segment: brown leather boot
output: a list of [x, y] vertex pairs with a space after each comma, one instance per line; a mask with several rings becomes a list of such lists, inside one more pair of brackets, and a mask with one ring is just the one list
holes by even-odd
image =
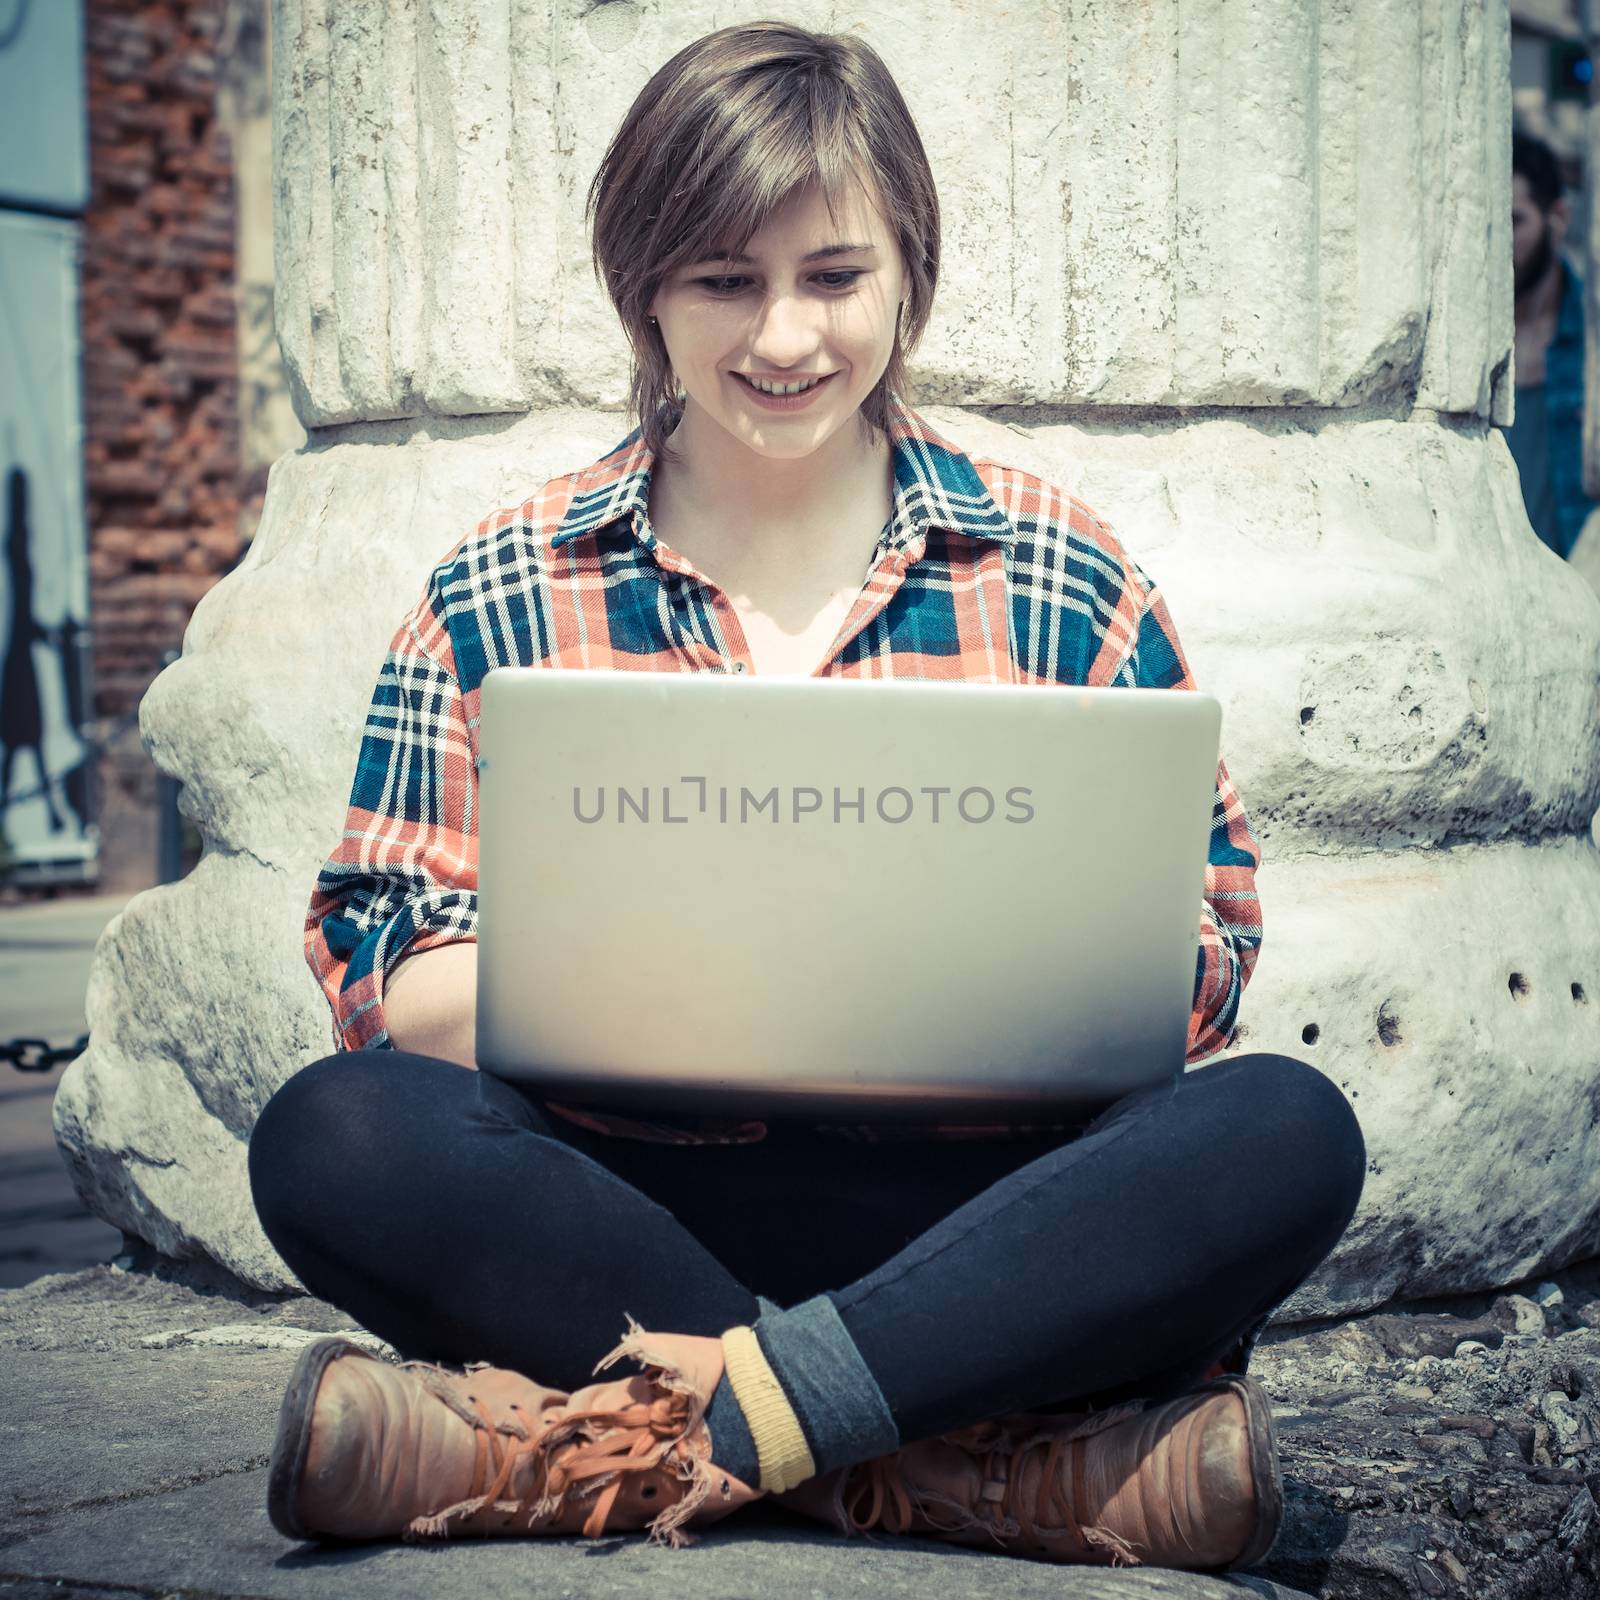
[[1166, 1403], [1135, 1400], [1087, 1414], [1021, 1413], [985, 1422], [810, 1481], [774, 1499], [847, 1533], [872, 1529], [923, 1535], [1043, 1561], [1215, 1571], [1257, 1563], [1271, 1547], [1281, 1519], [1281, 1479], [1270, 1402], [1255, 1378], [1229, 1373]]
[[588, 1537], [649, 1526], [652, 1542], [678, 1546], [694, 1542], [683, 1525], [709, 1525], [762, 1495], [716, 1467], [703, 1414], [723, 1372], [723, 1350], [719, 1339], [645, 1332], [629, 1318], [629, 1335], [594, 1369], [598, 1373], [626, 1355], [646, 1367], [646, 1374], [587, 1386], [570, 1394], [541, 1385], [513, 1371], [477, 1364], [458, 1374], [420, 1361], [391, 1366], [341, 1338], [319, 1340], [302, 1351], [285, 1395], [269, 1471], [268, 1508], [273, 1525], [288, 1538], [372, 1539], [580, 1533]]

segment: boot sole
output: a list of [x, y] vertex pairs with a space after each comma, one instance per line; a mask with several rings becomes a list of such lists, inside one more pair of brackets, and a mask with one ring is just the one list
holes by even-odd
[[267, 1510], [274, 1528], [287, 1538], [304, 1541], [323, 1537], [303, 1523], [296, 1506], [310, 1443], [316, 1396], [326, 1369], [334, 1359], [353, 1354], [371, 1360], [369, 1353], [348, 1340], [330, 1336], [309, 1344], [300, 1352], [282, 1401], [277, 1432], [269, 1464]]
[[1248, 1375], [1229, 1375], [1206, 1386], [1235, 1391], [1245, 1403], [1251, 1472], [1257, 1498], [1258, 1514], [1255, 1533], [1243, 1549], [1223, 1570], [1252, 1566], [1264, 1558], [1275, 1541], [1281, 1525], [1283, 1496], [1280, 1460], [1270, 1400], [1257, 1379]]

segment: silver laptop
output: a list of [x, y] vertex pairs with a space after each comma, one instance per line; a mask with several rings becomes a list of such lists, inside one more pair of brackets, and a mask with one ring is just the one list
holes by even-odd
[[1123, 1094], [1182, 1072], [1222, 718], [1215, 698], [1186, 691], [496, 668], [481, 693], [477, 1064], [548, 1098], [620, 1109], [943, 1121], [1086, 1116]]

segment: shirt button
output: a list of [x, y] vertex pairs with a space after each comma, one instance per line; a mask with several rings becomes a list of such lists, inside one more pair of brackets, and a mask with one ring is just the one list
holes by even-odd
[[741, 662], [737, 662], [733, 664], [733, 671], [737, 673], [743, 673], [745, 670], [745, 663]]

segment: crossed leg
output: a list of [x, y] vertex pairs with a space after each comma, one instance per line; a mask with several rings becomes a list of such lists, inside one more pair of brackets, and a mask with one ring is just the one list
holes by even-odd
[[609, 1139], [550, 1115], [508, 1083], [427, 1057], [379, 1050], [323, 1058], [292, 1078], [261, 1113], [248, 1153], [254, 1199], [268, 1236], [307, 1287], [416, 1360], [505, 1366], [561, 1388], [581, 1387], [630, 1314], [647, 1327], [711, 1336], [760, 1318], [759, 1295], [785, 1306], [826, 1292], [882, 1393], [903, 1440], [925, 1438], [1003, 1413], [1177, 1394], [1230, 1351], [1241, 1369], [1267, 1317], [1333, 1248], [1358, 1204], [1367, 1159], [1357, 1120], [1337, 1086], [1305, 1063], [1269, 1054], [1222, 1059], [1115, 1103], [1076, 1137], [862, 1147], [781, 1123], [757, 1146], [675, 1146]]

